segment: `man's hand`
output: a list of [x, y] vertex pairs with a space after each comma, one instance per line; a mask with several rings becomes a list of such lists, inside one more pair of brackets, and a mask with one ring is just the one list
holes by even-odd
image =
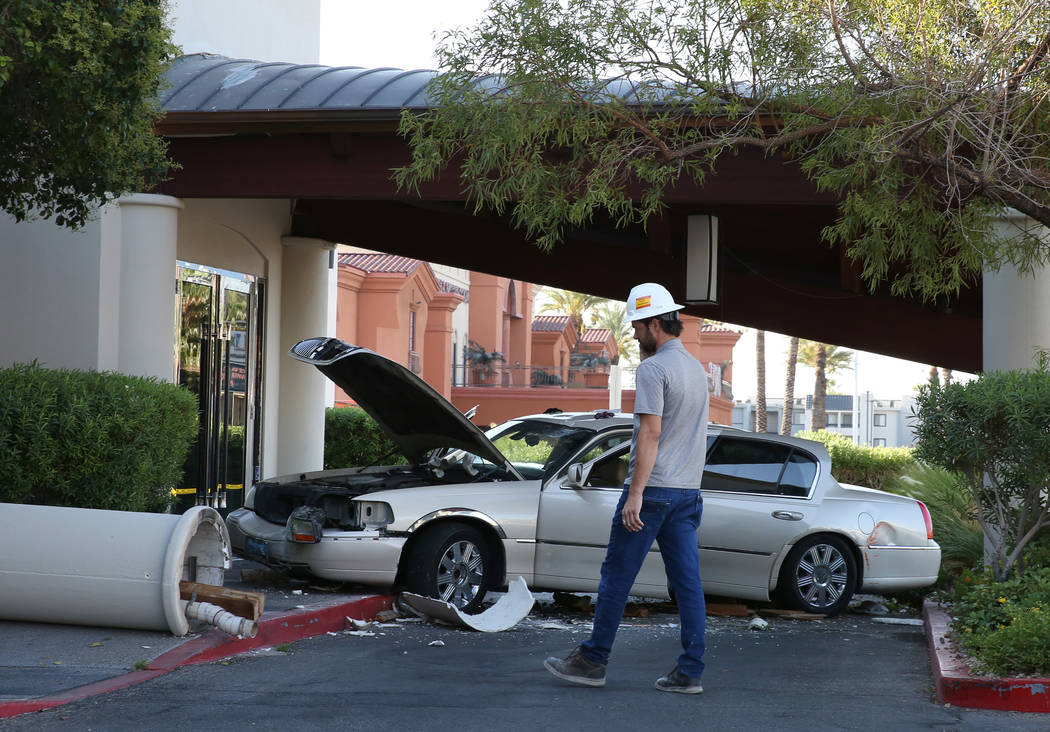
[[625, 528], [632, 532], [640, 531], [644, 525], [640, 518], [640, 512], [642, 505], [642, 496], [629, 494], [622, 510], [622, 522]]
[[640, 512], [642, 505], [642, 497], [655, 463], [662, 426], [661, 415], [641, 414], [637, 442], [633, 447], [635, 455], [635, 466], [628, 495], [621, 513], [622, 523], [627, 530], [634, 532], [640, 531], [644, 525], [640, 518]]

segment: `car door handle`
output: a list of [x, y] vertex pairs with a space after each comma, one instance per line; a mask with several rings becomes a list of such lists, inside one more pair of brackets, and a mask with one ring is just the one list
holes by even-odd
[[772, 517], [783, 520], [794, 521], [798, 521], [804, 518], [803, 513], [782, 510], [772, 511]]

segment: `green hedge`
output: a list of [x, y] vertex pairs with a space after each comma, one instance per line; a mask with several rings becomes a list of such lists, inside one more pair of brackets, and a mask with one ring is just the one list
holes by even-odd
[[197, 398], [185, 388], [155, 380], [113, 373], [45, 369], [33, 362], [0, 370], [0, 502], [136, 511], [164, 511], [169, 504], [171, 488], [180, 480], [187, 449], [197, 433]]
[[904, 473], [916, 464], [912, 449], [862, 446], [855, 445], [847, 436], [825, 430], [807, 431], [796, 433], [796, 437], [822, 442], [826, 446], [832, 461], [832, 475], [840, 482], [878, 489], [885, 489], [893, 486]]
[[[384, 464], [399, 464], [405, 462], [394, 444], [371, 417], [359, 407], [336, 407], [326, 409], [324, 459], [324, 468], [329, 469], [370, 465], [382, 459]], [[392, 452], [394, 457], [388, 457]]]

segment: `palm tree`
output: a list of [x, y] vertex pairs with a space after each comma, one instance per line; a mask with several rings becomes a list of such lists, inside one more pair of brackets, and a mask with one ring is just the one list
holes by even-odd
[[786, 370], [786, 377], [783, 416], [781, 428], [781, 434], [791, 436], [794, 399], [794, 384], [800, 337], [794, 336], [790, 338]]
[[[815, 369], [815, 380], [813, 396], [813, 410], [812, 429], [816, 431], [827, 427], [826, 397], [829, 378], [839, 371], [851, 369], [853, 352], [843, 348], [812, 341], [804, 341], [800, 347], [798, 355], [798, 362]], [[831, 385], [835, 386], [832, 378]]]
[[618, 363], [621, 357], [628, 361], [632, 361], [637, 349], [636, 343], [633, 339], [633, 330], [630, 324], [626, 319], [626, 306], [613, 301], [602, 301], [601, 305], [595, 308], [591, 314], [591, 327], [608, 329], [611, 333], [616, 345], [617, 351], [613, 358], [612, 363]]
[[585, 317], [590, 310], [605, 301], [599, 297], [566, 290], [544, 287], [540, 291], [547, 300], [539, 309], [539, 313], [554, 312], [569, 316], [573, 323], [577, 333], [582, 334], [584, 329]]
[[766, 404], [765, 343], [765, 330], [756, 330], [756, 396], [755, 419], [755, 432], [767, 432]]

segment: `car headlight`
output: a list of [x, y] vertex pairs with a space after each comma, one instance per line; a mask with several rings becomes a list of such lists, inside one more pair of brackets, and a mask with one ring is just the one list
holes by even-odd
[[351, 514], [354, 519], [353, 523], [360, 529], [382, 529], [394, 521], [393, 511], [390, 505], [380, 501], [356, 500], [351, 502]]
[[301, 506], [293, 510], [288, 519], [286, 524], [288, 540], [295, 543], [319, 543], [322, 536], [326, 515], [323, 509], [305, 506]]

